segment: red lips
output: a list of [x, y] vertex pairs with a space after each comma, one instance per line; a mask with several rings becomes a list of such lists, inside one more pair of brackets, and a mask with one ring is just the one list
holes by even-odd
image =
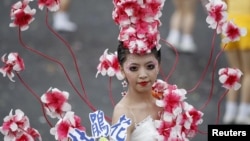
[[145, 86], [149, 83], [145, 81], [141, 82], [138, 83], [142, 86]]

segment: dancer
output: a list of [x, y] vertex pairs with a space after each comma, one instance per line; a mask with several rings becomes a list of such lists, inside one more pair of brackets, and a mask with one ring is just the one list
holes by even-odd
[[[117, 50], [118, 62], [120, 70], [128, 85], [126, 93], [122, 98], [115, 106], [112, 119], [112, 124], [117, 123], [120, 119], [120, 117], [124, 115], [131, 120], [131, 124], [126, 131], [126, 141], [143, 141], [170, 140], [188, 140], [187, 137], [194, 137], [189, 133], [197, 133], [196, 128], [183, 127], [183, 129], [177, 131], [173, 128], [177, 128], [183, 124], [186, 120], [182, 112], [183, 111], [187, 110], [187, 113], [191, 114], [189, 110], [194, 110], [197, 115], [191, 115], [192, 121], [190, 125], [196, 127], [201, 121], [202, 113], [196, 110], [189, 104], [183, 104], [182, 100], [184, 99], [186, 92], [184, 89], [178, 89], [176, 85], [171, 85], [164, 81], [157, 78], [160, 70], [161, 56], [161, 51], [159, 41], [160, 36], [158, 31], [160, 11], [164, 3], [164, 0], [160, 1], [149, 1], [141, 2], [137, 1], [133, 2], [127, 1], [114, 1], [115, 8], [113, 15], [114, 20], [120, 27], [120, 33], [118, 38], [120, 42]], [[184, 109], [176, 113], [174, 111], [179, 108]], [[165, 126], [166, 121], [172, 126]], [[168, 100], [174, 100], [175, 102], [168, 102]], [[169, 133], [165, 133], [167, 129]], [[193, 131], [186, 131], [191, 129]], [[183, 120], [183, 123], [179, 122]]]
[[71, 1], [72, 0], [61, 0], [60, 3], [60, 9], [53, 14], [53, 28], [58, 31], [60, 31], [73, 32], [77, 30], [77, 26], [74, 22], [73, 23], [70, 19], [69, 13], [68, 13]]
[[177, 50], [178, 51], [188, 53], [192, 53], [196, 52], [196, 45], [194, 41], [193, 36], [192, 34], [195, 22], [195, 14], [196, 10], [197, 0], [173, 0], [173, 3], [175, 7], [175, 10], [171, 17], [170, 22], [170, 28], [169, 33], [166, 39], [169, 43], [173, 45]]
[[[228, 92], [225, 108], [225, 113], [223, 119], [223, 123], [227, 124], [231, 123], [242, 124], [250, 124], [250, 86], [250, 62], [249, 64], [250, 56], [250, 36], [249, 31], [250, 33], [250, 27], [249, 23], [250, 19], [250, 1], [248, 0], [242, 0], [239, 2], [234, 1], [236, 0], [227, 0], [228, 8], [228, 18], [233, 19], [234, 23], [236, 23], [238, 26], [243, 27], [247, 29], [247, 35], [243, 37], [241, 37], [240, 41], [232, 42], [228, 43], [225, 49], [226, 57], [230, 67], [237, 68], [238, 68], [243, 72], [242, 81], [242, 86], [239, 92], [232, 89]], [[224, 47], [224, 44], [222, 44], [222, 47]]]
[[[127, 133], [127, 138], [134, 141], [145, 140], [151, 141], [155, 140], [155, 137], [157, 134], [156, 128], [154, 128], [154, 120], [160, 120], [159, 112], [163, 109], [155, 105], [156, 101], [152, 94], [152, 86], [156, 79], [159, 72], [160, 60], [160, 49], [158, 52], [155, 47], [151, 53], [143, 56], [136, 54], [130, 54], [128, 49], [125, 48], [121, 42], [118, 48], [118, 57], [121, 68], [124, 75], [129, 84], [127, 93], [120, 101], [116, 106], [114, 110], [113, 119], [114, 123], [118, 121], [121, 115], [124, 114], [129, 117], [132, 121], [132, 125], [128, 128]], [[140, 134], [144, 130], [144, 134]]]

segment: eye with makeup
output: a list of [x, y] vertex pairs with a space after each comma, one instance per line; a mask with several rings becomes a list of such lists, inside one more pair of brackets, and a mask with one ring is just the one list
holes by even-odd
[[[150, 64], [146, 64], [145, 66], [147, 70], [151, 70], [155, 69], [155, 64], [151, 63]], [[130, 65], [129, 70], [133, 72], [138, 70], [140, 68], [138, 66], [132, 65], [134, 66], [131, 66]]]
[[133, 72], [138, 70], [138, 66], [131, 66], [130, 65], [129, 70]]
[[153, 70], [155, 68], [155, 64], [151, 63], [149, 64], [147, 64], [146, 68], [149, 70]]

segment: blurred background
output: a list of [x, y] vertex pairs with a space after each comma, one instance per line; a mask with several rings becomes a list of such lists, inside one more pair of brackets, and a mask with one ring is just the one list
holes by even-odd
[[[96, 108], [104, 111], [106, 116], [111, 117], [113, 107], [109, 98], [109, 78], [99, 75], [96, 79], [97, 66], [99, 62], [99, 58], [107, 47], [110, 52], [115, 52], [118, 44], [117, 38], [119, 31], [118, 27], [113, 21], [112, 16], [113, 4], [111, 0], [73, 0], [69, 12], [71, 20], [77, 24], [78, 28], [76, 32], [69, 33], [63, 32], [59, 33], [70, 46], [74, 52], [76, 57], [84, 87], [90, 101]], [[9, 27], [10, 19], [10, 11], [11, 5], [17, 2], [17, 0], [2, 0], [0, 6], [0, 56], [6, 53], [14, 52], [18, 52], [25, 62], [25, 71], [21, 72], [20, 75], [33, 91], [40, 96], [46, 92], [51, 87], [66, 91], [70, 93], [69, 102], [72, 106], [72, 111], [82, 118], [82, 123], [90, 134], [90, 127], [88, 113], [92, 111], [79, 97], [69, 83], [62, 70], [58, 65], [45, 59], [42, 57], [31, 52], [23, 47], [19, 42], [18, 29]], [[193, 54], [180, 53], [175, 70], [169, 78], [168, 83], [178, 85], [179, 88], [192, 89], [199, 81], [209, 60], [214, 30], [209, 29], [205, 20], [207, 15], [200, 1], [197, 6], [197, 12], [194, 33], [194, 39], [199, 50]], [[9, 114], [10, 110], [21, 109], [30, 119], [31, 126], [39, 131], [44, 141], [52, 141], [56, 139], [49, 133], [50, 128], [43, 117], [41, 106], [39, 102], [24, 86], [19, 79], [15, 76], [16, 82], [12, 82], [6, 77], [0, 77], [0, 120]], [[29, 29], [21, 33], [22, 40], [28, 46], [55, 58], [62, 62], [76, 87], [81, 91], [80, 82], [73, 61], [72, 57], [65, 44], [52, 33], [48, 28], [46, 24], [46, 9], [42, 10], [38, 9], [36, 0], [30, 3], [31, 8], [37, 9], [35, 20], [30, 25]], [[214, 44], [215, 48], [213, 52], [212, 61], [204, 78], [197, 89], [188, 94], [186, 101], [190, 103], [198, 109], [202, 107], [209, 99], [212, 87], [212, 97], [208, 104], [202, 111], [204, 114], [204, 120], [198, 129], [203, 133], [198, 133], [191, 141], [197, 141], [206, 140], [207, 124], [215, 124], [217, 116], [219, 99], [225, 90], [221, 86], [218, 81], [217, 73], [219, 68], [227, 66], [223, 53], [219, 58], [213, 75], [213, 61], [220, 50], [220, 38], [216, 35]], [[170, 73], [175, 61], [176, 57], [175, 53], [162, 41], [162, 66], [163, 72], [166, 76]], [[162, 39], [165, 40], [169, 30], [169, 20], [174, 8], [171, 0], [166, 0], [161, 19], [162, 23], [160, 30]], [[111, 88], [115, 103], [121, 98], [122, 87], [121, 82], [112, 77]], [[52, 25], [52, 13], [48, 12], [48, 23]], [[221, 116], [224, 111], [224, 102], [222, 101], [220, 109]], [[57, 119], [48, 119], [53, 123], [57, 122]], [[1, 133], [0, 135], [0, 140], [4, 139]], [[0, 63], [1, 68], [4, 65]]]

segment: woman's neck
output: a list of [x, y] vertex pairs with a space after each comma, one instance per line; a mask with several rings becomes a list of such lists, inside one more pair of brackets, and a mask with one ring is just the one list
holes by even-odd
[[140, 101], [151, 101], [153, 99], [152, 92], [153, 91], [138, 92], [139, 91], [128, 90], [127, 94], [126, 96], [133, 101], [139, 102]]

